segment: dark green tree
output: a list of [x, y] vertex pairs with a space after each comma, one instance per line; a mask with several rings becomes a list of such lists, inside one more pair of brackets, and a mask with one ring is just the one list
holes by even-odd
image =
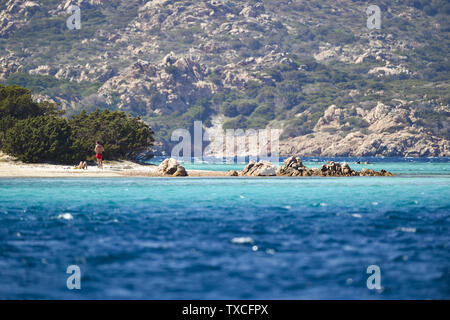
[[94, 156], [94, 149], [96, 141], [100, 141], [105, 148], [104, 157], [109, 160], [124, 159], [128, 159], [133, 160], [136, 155], [141, 152], [146, 151], [153, 145], [153, 130], [138, 117], [132, 117], [123, 112], [106, 110], [102, 111], [97, 110], [89, 114], [84, 111], [70, 119], [69, 123], [72, 130], [74, 157], [80, 160]]
[[32, 98], [32, 93], [30, 90], [15, 85], [7, 86], [0, 85], [0, 117], [2, 118], [8, 116], [18, 119], [25, 119], [30, 117], [34, 117], [46, 115], [57, 115], [61, 114], [56, 105], [48, 102], [38, 103], [34, 102]]
[[31, 91], [27, 89], [15, 85], [7, 86], [0, 85], [0, 148], [7, 130], [13, 127], [17, 120], [46, 115], [52, 115], [56, 116], [62, 113], [57, 110], [57, 106], [49, 102], [37, 103], [33, 101]]
[[6, 131], [5, 137], [3, 143], [3, 150], [7, 153], [14, 156], [18, 159], [25, 162], [55, 162], [68, 163], [72, 161], [72, 152], [71, 147], [72, 143], [71, 136], [71, 129], [66, 119], [49, 116], [39, 116], [17, 121], [14, 126]]

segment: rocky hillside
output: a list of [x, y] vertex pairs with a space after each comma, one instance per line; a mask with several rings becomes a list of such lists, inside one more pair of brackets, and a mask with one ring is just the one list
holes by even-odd
[[[259, 128], [274, 127], [282, 129], [281, 150], [283, 154], [329, 156], [450, 156], [449, 23], [450, 3], [445, 0], [406, 0], [369, 2], [354, 0], [260, 0], [155, 0], [151, 1], [101, 0], [46, 1], [0, 0], [0, 81], [5, 84], [17, 84], [33, 89], [37, 100], [49, 100], [59, 103], [68, 115], [97, 108], [118, 109], [141, 115], [157, 132], [161, 153], [171, 150], [170, 133], [177, 128], [191, 128], [194, 120], [202, 120], [205, 127], [238, 128]], [[381, 7], [381, 29], [368, 29], [366, 9], [371, 3]], [[69, 30], [66, 25], [71, 3], [81, 8], [81, 29]]]

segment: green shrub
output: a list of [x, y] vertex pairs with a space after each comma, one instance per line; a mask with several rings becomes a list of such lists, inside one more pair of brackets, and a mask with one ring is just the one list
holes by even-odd
[[66, 119], [49, 116], [40, 116], [17, 121], [13, 127], [7, 130], [3, 143], [3, 150], [8, 154], [12, 155], [25, 162], [34, 162], [53, 161], [65, 163], [70, 162], [72, 154], [71, 149], [72, 142], [71, 137], [71, 129]]
[[352, 128], [354, 129], [359, 128], [367, 128], [369, 125], [369, 123], [364, 119], [360, 117], [354, 116], [341, 120], [341, 121], [342, 124], [346, 124]]
[[0, 118], [0, 148], [1, 148], [3, 143], [2, 142], [5, 136], [7, 130], [13, 127], [17, 121], [18, 120], [11, 116], [5, 116]]
[[241, 115], [224, 123], [222, 127], [223, 127], [224, 130], [229, 129], [238, 129], [247, 128], [247, 119], [243, 116]]
[[100, 141], [105, 148], [104, 157], [109, 160], [128, 159], [132, 161], [139, 152], [148, 150], [153, 144], [153, 130], [138, 117], [132, 117], [123, 112], [105, 110], [101, 112], [98, 110], [89, 114], [83, 111], [68, 121], [72, 131], [73, 145], [73, 159], [76, 161], [82, 160], [94, 155], [94, 147], [96, 141]]
[[247, 47], [252, 50], [257, 50], [261, 48], [262, 46], [262, 45], [257, 39], [251, 38], [253, 39], [249, 39], [247, 43]]
[[257, 107], [258, 106], [256, 102], [244, 100], [245, 101], [238, 101], [236, 109], [239, 114], [247, 116], [251, 114]]
[[95, 82], [83, 81], [79, 83], [63, 79], [59, 79], [53, 76], [47, 75], [30, 75], [26, 73], [12, 73], [6, 81], [6, 85], [10, 86], [14, 85], [27, 88], [32, 91], [51, 96], [57, 96], [69, 99], [75, 97], [84, 97], [96, 93], [101, 84], [102, 83]]
[[227, 102], [222, 105], [222, 111], [225, 116], [230, 117], [234, 117], [238, 115], [238, 112], [235, 104], [232, 104]]
[[247, 120], [247, 128], [259, 129], [263, 129], [264, 128], [269, 124], [270, 120], [266, 119], [268, 118], [258, 117], [252, 117]]
[[245, 85], [245, 89], [246, 95], [250, 98], [255, 99], [258, 94], [259, 90], [264, 87], [257, 81], [251, 80], [249, 80]]
[[172, 65], [170, 65], [165, 67], [165, 72], [174, 76], [175, 77], [179, 74], [179, 70], [176, 66]]
[[257, 118], [262, 118], [268, 120], [272, 120], [274, 117], [274, 111], [272, 107], [268, 105], [264, 105], [264, 104], [259, 106], [252, 112], [251, 117]]
[[48, 102], [40, 103], [33, 102], [31, 90], [26, 89], [15, 85], [9, 86], [0, 85], [0, 117], [10, 116], [17, 119], [22, 119], [44, 115], [55, 115], [59, 114], [55, 105]]

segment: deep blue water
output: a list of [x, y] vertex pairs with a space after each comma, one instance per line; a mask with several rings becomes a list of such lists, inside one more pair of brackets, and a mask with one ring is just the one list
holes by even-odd
[[[323, 299], [429, 299], [450, 298], [450, 189], [449, 162], [439, 162], [438, 168], [422, 163], [423, 172], [415, 176], [405, 163], [397, 169], [407, 172], [396, 177], [310, 178], [214, 178], [0, 179], [0, 298], [53, 299], [121, 298], [170, 299]], [[81, 269], [81, 290], [67, 290], [67, 265], [78, 265]], [[381, 290], [369, 290], [366, 286], [368, 265], [378, 265], [381, 270]], [[395, 172], [396, 164], [386, 163], [383, 167]]]

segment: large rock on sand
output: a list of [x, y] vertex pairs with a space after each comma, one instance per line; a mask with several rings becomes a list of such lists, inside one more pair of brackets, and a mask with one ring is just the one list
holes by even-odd
[[244, 169], [243, 171], [239, 173], [242, 176], [275, 176], [277, 170], [276, 166], [269, 162], [265, 161], [260, 161], [256, 163], [253, 159]]
[[179, 164], [176, 160], [172, 158], [167, 158], [169, 159], [166, 159], [159, 165], [157, 170], [159, 174], [163, 175], [180, 176], [186, 176], [188, 175], [184, 167]]
[[179, 165], [177, 168], [176, 172], [172, 175], [175, 176], [188, 176], [187, 172], [183, 166]]

